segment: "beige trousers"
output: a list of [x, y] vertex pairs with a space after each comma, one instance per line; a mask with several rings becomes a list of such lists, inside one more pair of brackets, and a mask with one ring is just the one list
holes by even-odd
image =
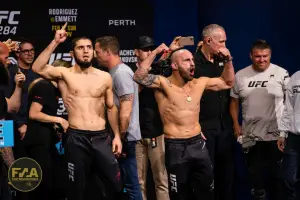
[[139, 181], [143, 198], [143, 200], [147, 200], [146, 191], [146, 182], [148, 167], [148, 159], [149, 157], [151, 168], [153, 173], [153, 177], [155, 185], [156, 195], [157, 200], [169, 200], [168, 185], [168, 180], [167, 173], [165, 165], [165, 153], [164, 134], [156, 138], [156, 143], [158, 145], [154, 148], [151, 147], [151, 139], [143, 139], [138, 142], [136, 146], [136, 155]]

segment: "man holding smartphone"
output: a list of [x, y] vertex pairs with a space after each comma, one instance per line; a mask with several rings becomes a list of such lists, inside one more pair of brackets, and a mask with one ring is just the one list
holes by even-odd
[[[229, 110], [230, 90], [215, 91], [210, 91], [208, 90], [204, 92], [200, 103], [201, 110], [199, 118], [203, 133], [207, 139], [207, 148], [214, 168], [215, 184], [215, 198], [221, 200], [232, 200], [234, 194], [233, 190], [234, 172], [234, 167], [233, 146], [234, 142], [233, 129], [232, 130], [233, 125]], [[195, 63], [195, 73], [194, 78], [205, 77], [211, 77], [209, 78], [219, 77], [222, 73], [226, 63], [221, 53], [222, 49], [227, 49], [225, 43], [227, 38], [224, 28], [216, 24], [211, 24], [204, 28], [202, 34], [202, 38], [203, 42], [194, 55]], [[232, 65], [232, 61], [226, 64]]]

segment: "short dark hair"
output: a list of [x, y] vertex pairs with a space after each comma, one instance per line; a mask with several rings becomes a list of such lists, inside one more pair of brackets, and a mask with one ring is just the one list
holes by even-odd
[[254, 42], [252, 45], [251, 49], [251, 53], [252, 53], [254, 49], [262, 49], [260, 50], [266, 49], [270, 49], [271, 51], [271, 47], [265, 40], [259, 39], [255, 41]]
[[20, 42], [19, 46], [21, 49], [23, 45], [27, 43], [31, 44], [34, 48], [34, 44], [33, 41], [27, 38], [20, 38], [19, 41]]
[[100, 37], [96, 39], [96, 43], [100, 43], [101, 47], [101, 49], [105, 50], [105, 51], [109, 50], [115, 55], [119, 55], [120, 47], [119, 43], [117, 38], [113, 36], [102, 36], [104, 37]]
[[77, 37], [72, 40], [72, 45], [71, 43], [72, 47], [71, 46], [72, 50], [73, 51], [74, 51], [78, 41], [81, 40], [90, 40], [92, 44], [92, 40], [90, 38], [83, 36], [81, 37]]

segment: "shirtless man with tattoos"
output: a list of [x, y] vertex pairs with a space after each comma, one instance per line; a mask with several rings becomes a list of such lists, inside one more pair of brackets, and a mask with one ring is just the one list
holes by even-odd
[[[205, 138], [202, 137], [201, 128], [199, 122], [200, 100], [204, 90], [207, 89], [216, 91], [226, 89], [233, 87], [234, 81], [234, 70], [232, 65], [230, 52], [225, 47], [220, 49], [219, 52], [225, 59], [225, 66], [221, 77], [213, 78], [202, 77], [197, 79], [193, 78], [195, 66], [192, 53], [185, 49], [181, 49], [174, 51], [171, 55], [171, 60], [172, 74], [169, 78], [148, 73], [152, 63], [158, 54], [169, 49], [163, 43], [149, 55], [140, 65], [134, 75], [134, 80], [143, 86], [155, 89], [155, 94], [164, 128], [166, 151], [165, 155], [166, 159], [166, 166], [168, 174], [170, 199], [192, 199], [213, 200], [214, 184], [213, 171], [209, 155], [205, 145]], [[193, 197], [188, 195], [194, 195]]]

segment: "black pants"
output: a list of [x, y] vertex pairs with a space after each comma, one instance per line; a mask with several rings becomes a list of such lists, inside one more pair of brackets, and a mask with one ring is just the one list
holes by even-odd
[[35, 145], [30, 145], [25, 147], [26, 151], [30, 158], [34, 159], [40, 166], [43, 174], [41, 184], [34, 190], [30, 192], [28, 192], [28, 199], [33, 200], [41, 200], [39, 199], [48, 200], [54, 200], [59, 198], [54, 194], [58, 193], [55, 190], [54, 179], [55, 175], [54, 166], [54, 158], [58, 155], [54, 155], [56, 154], [56, 150], [54, 144], [53, 145], [47, 144], [37, 144]]
[[166, 168], [168, 173], [169, 187], [170, 200], [187, 200], [191, 199], [196, 200], [196, 199], [207, 200], [213, 200], [214, 187], [213, 170], [206, 146], [206, 142], [202, 138], [200, 135], [198, 135], [188, 139], [171, 139], [165, 138], [166, 152], [165, 151]]
[[260, 141], [262, 142], [257, 142], [255, 146], [251, 147], [248, 152], [245, 154], [249, 172], [251, 182], [253, 198], [255, 200], [266, 200], [266, 194], [268, 194], [270, 200], [281, 200], [285, 199], [283, 195], [283, 187], [282, 164], [282, 152], [280, 152], [277, 146], [276, 141]]
[[285, 200], [300, 200], [300, 187], [299, 178], [300, 156], [300, 135], [297, 135], [293, 133], [289, 133], [288, 136], [284, 150], [283, 157], [283, 173], [285, 184]]
[[103, 195], [107, 199], [109, 198], [114, 199], [116, 194], [120, 193], [122, 189], [122, 183], [121, 181], [119, 165], [114, 155], [110, 144], [111, 140], [106, 130], [98, 131], [91, 131], [77, 130], [69, 128], [67, 134], [65, 149], [65, 152], [68, 170], [68, 189], [67, 196], [68, 200], [81, 200], [86, 199], [84, 194], [85, 188], [90, 177], [96, 174], [103, 179], [103, 191]]
[[215, 190], [215, 200], [234, 200], [234, 175], [235, 171], [234, 166], [234, 150], [233, 145], [235, 141], [234, 136], [232, 131], [218, 130], [203, 130], [203, 133], [207, 139], [207, 150], [208, 148], [210, 158], [214, 168]]

